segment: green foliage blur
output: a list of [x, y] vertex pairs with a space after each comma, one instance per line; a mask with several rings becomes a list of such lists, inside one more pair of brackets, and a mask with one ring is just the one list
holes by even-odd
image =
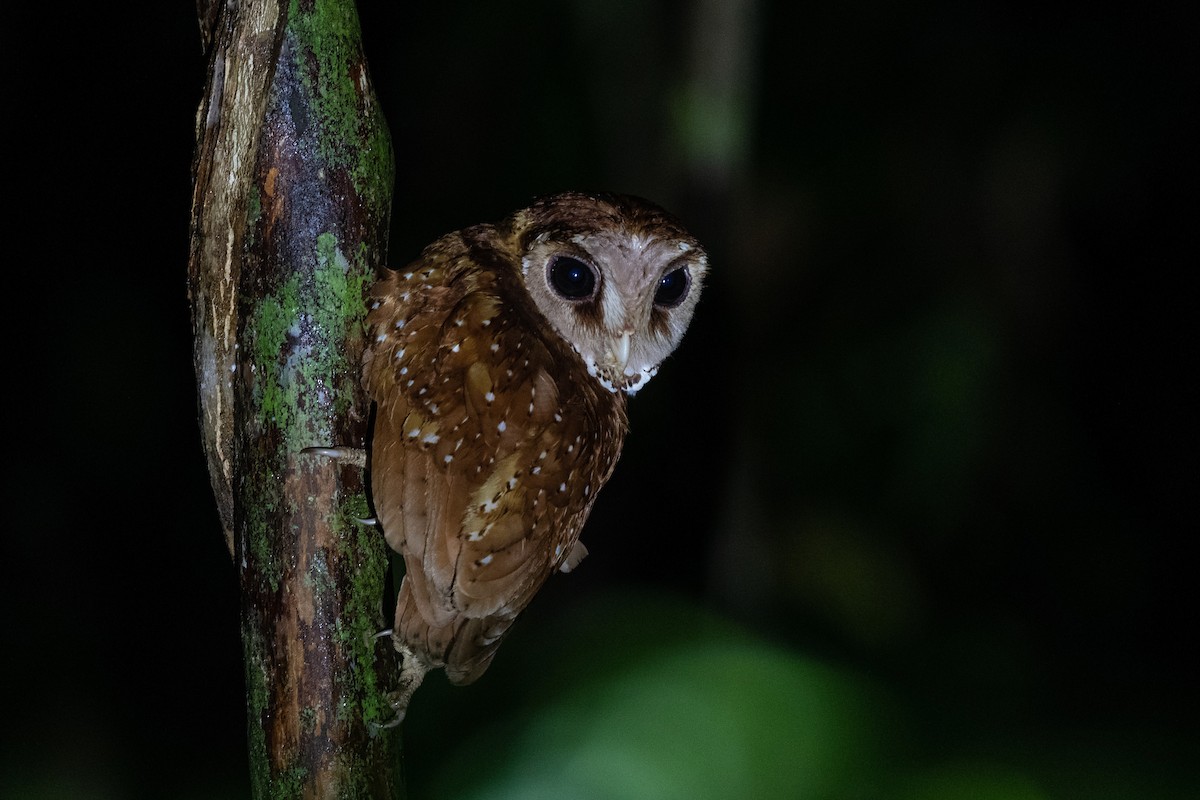
[[[410, 797], [455, 800], [794, 798], [1044, 800], [1194, 797], [1198, 781], [1194, 560], [1182, 554], [1196, 527], [1194, 292], [1184, 281], [1194, 268], [1196, 38], [1179, 7], [981, 2], [791, 4], [770, 0], [528, 0], [415, 4], [359, 0], [372, 79], [391, 128], [397, 165], [390, 262], [399, 267], [440, 234], [508, 214], [535, 196], [569, 188], [612, 190], [649, 196], [681, 217], [709, 249], [713, 275], [683, 346], [631, 405], [632, 436], [582, 536], [592, 553], [572, 575], [552, 577], [477, 684], [457, 689], [435, 672], [416, 695], [403, 731]], [[34, 55], [7, 48], [27, 145], [41, 171], [14, 196], [52, 229], [13, 234], [41, 249], [13, 265], [37, 278], [35, 327], [14, 340], [17, 358], [35, 341], [32, 364], [11, 374], [39, 376], [9, 453], [26, 480], [6, 542], [10, 724], [0, 727], [0, 798], [248, 797], [244, 694], [237, 616], [237, 578], [224, 549], [200, 451], [185, 283], [194, 112], [206, 76], [192, 4], [151, 3], [129, 15], [102, 6], [41, 20], [32, 7], [15, 12], [13, 40], [43, 43]]]

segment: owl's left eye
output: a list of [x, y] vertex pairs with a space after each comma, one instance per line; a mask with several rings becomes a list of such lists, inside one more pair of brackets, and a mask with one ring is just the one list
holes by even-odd
[[681, 267], [666, 274], [660, 280], [654, 298], [655, 305], [663, 307], [672, 307], [681, 302], [687, 291], [689, 282], [687, 270]]

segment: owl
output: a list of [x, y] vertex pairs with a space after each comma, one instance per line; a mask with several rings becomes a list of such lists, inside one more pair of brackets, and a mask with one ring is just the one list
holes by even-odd
[[470, 684], [486, 670], [512, 623], [552, 573], [572, 571], [587, 553], [579, 534], [602, 487], [613, 473], [627, 432], [626, 400], [647, 383], [680, 342], [694, 313], [708, 263], [700, 244], [661, 208], [638, 198], [608, 194], [565, 193], [541, 199], [498, 224], [472, 226], [434, 241], [414, 263], [381, 279], [371, 291], [363, 382], [375, 409], [368, 467], [376, 520], [391, 547], [403, 557], [406, 570], [399, 592], [391, 637], [404, 662], [401, 696], [395, 703], [400, 714], [427, 670], [443, 667], [452, 684]]

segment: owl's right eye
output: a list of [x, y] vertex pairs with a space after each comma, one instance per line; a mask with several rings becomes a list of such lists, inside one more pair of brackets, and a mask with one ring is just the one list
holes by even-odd
[[566, 256], [557, 256], [551, 262], [548, 272], [551, 285], [558, 294], [566, 299], [577, 300], [588, 298], [594, 293], [596, 284], [596, 276], [593, 268], [581, 260]]

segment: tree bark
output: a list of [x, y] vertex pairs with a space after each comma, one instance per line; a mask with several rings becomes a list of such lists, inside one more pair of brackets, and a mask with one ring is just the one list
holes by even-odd
[[383, 537], [353, 520], [369, 516], [362, 469], [300, 452], [307, 446], [364, 446], [367, 404], [359, 382], [366, 291], [385, 261], [393, 169], [390, 139], [369, 82], [353, 0], [197, 0], [202, 36], [209, 50], [210, 76], [198, 116], [189, 278], [203, 442], [227, 543], [240, 576], [242, 629], [247, 679], [250, 759], [254, 797], [399, 797], [398, 736], [374, 735], [393, 716], [384, 693], [396, 684], [394, 658], [371, 637], [383, 626], [382, 603], [388, 560]]

